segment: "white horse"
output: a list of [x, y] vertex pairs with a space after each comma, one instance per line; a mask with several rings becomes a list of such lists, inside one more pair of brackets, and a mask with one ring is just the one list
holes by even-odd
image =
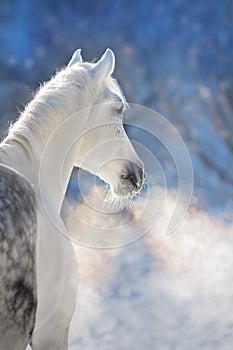
[[[77, 287], [77, 265], [71, 240], [63, 234], [66, 230], [60, 216], [60, 211], [73, 166], [80, 167], [98, 176], [109, 184], [114, 198], [125, 199], [140, 191], [143, 180], [143, 166], [125, 132], [122, 123], [122, 114], [127, 104], [117, 83], [111, 76], [115, 66], [115, 59], [112, 51], [108, 49], [97, 63], [83, 62], [80, 50], [76, 51], [68, 65], [40, 89], [19, 118], [10, 129], [8, 135], [0, 145], [0, 207], [4, 209], [0, 218], [0, 231], [6, 232], [4, 237], [0, 236], [0, 291], [0, 324], [5, 326], [4, 330], [0, 325], [0, 350], [23, 350], [29, 341], [34, 350], [67, 350], [69, 327], [75, 306]], [[76, 129], [78, 136], [64, 160], [65, 154], [69, 139]], [[11, 245], [6, 249], [6, 240], [11, 240]], [[61, 186], [59, 173], [63, 165]], [[5, 264], [14, 256], [13, 263]], [[76, 119], [69, 117], [78, 112]], [[102, 147], [106, 140], [110, 143]], [[97, 117], [96, 127], [92, 128]], [[53, 137], [55, 129], [59, 131]], [[8, 204], [12, 201], [12, 209]], [[6, 190], [1, 192], [3, 186]], [[4, 263], [8, 269], [4, 269]]]

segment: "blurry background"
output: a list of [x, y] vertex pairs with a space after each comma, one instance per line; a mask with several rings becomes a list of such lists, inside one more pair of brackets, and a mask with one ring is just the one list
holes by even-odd
[[[64, 1], [60, 0], [35, 1], [27, 0], [0, 0], [0, 113], [1, 136], [30, 99], [40, 83], [47, 80], [61, 67], [65, 65], [76, 48], [82, 48], [83, 59], [90, 60], [100, 57], [107, 47], [114, 49], [117, 64], [115, 74], [129, 102], [138, 103], [155, 109], [167, 118], [178, 129], [185, 141], [191, 155], [195, 175], [194, 190], [195, 204], [191, 216], [185, 219], [176, 243], [166, 238], [142, 240], [118, 252], [101, 252], [80, 248], [80, 268], [89, 273], [95, 265], [93, 273], [81, 283], [77, 315], [72, 328], [71, 349], [150, 349], [232, 349], [233, 337], [233, 318], [230, 314], [233, 307], [232, 249], [233, 193], [233, 2], [229, 0], [214, 0], [196, 1], [174, 0], [97, 1], [77, 0]], [[176, 183], [174, 168], [165, 150], [159, 144], [153, 149], [164, 169], [167, 180], [171, 186]]]
[[226, 206], [231, 203], [232, 197], [233, 173], [229, 167], [233, 162], [233, 142], [232, 133], [233, 127], [232, 106], [233, 84], [233, 32], [232, 28], [233, 14], [233, 4], [231, 0], [217, 1], [208, 0], [188, 2], [183, 0], [157, 1], [100, 1], [95, 2], [79, 0], [66, 1], [56, 0], [43, 1], [15, 0], [6, 1], [2, 0], [0, 4], [0, 65], [1, 69], [0, 84], [0, 128], [5, 131], [9, 122], [18, 116], [18, 112], [31, 98], [33, 93], [43, 81], [48, 80], [61, 66], [65, 65], [76, 48], [82, 48], [83, 57], [87, 60], [98, 59], [108, 46], [116, 52], [117, 64], [115, 73], [129, 101], [152, 107], [166, 117], [179, 129], [189, 148], [196, 173], [196, 187], [208, 191], [204, 200], [215, 206]]

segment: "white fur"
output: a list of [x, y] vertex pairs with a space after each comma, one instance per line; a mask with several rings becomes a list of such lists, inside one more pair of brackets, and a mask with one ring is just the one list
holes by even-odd
[[79, 49], [75, 51], [68, 65], [68, 67], [69, 67], [76, 63], [82, 63], [83, 61], [81, 54], [81, 49]]
[[[114, 69], [115, 61], [113, 52], [108, 49], [98, 63], [83, 63], [80, 51], [76, 51], [67, 68], [62, 70], [39, 90], [20, 117], [9, 130], [9, 134], [1, 144], [1, 162], [10, 166], [25, 176], [33, 184], [37, 196], [38, 212], [37, 261], [38, 299], [39, 300], [36, 319], [36, 325], [33, 336], [33, 350], [62, 350], [67, 349], [67, 344], [69, 325], [74, 311], [78, 280], [76, 261], [72, 245], [69, 239], [59, 232], [66, 230], [60, 216], [60, 211], [73, 166], [79, 166], [99, 176], [114, 188], [119, 180], [119, 173], [127, 163], [128, 158], [140, 167], [141, 163], [136, 154], [123, 129], [121, 117], [116, 115], [114, 106], [120, 103], [127, 104], [117, 83], [111, 76]], [[43, 152], [53, 132], [61, 126], [70, 116], [81, 111], [79, 117], [75, 118], [72, 127], [61, 129], [53, 145], [53, 154], [48, 153], [44, 160], [46, 166], [42, 168], [42, 179], [39, 178]], [[71, 131], [77, 130], [77, 136], [84, 135], [74, 144], [63, 165], [62, 187], [59, 176]], [[95, 130], [86, 131], [94, 126], [96, 120], [96, 125], [101, 122], [106, 124]], [[111, 143], [114, 148], [101, 146], [107, 140]], [[98, 148], [96, 152], [89, 153], [94, 146]], [[43, 193], [43, 199], [41, 196], [40, 179]], [[118, 143], [113, 142], [118, 137]], [[106, 160], [106, 164], [100, 165]]]

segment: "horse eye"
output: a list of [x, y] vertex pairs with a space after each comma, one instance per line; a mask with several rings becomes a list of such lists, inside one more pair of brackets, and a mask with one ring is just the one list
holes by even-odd
[[122, 103], [119, 107], [118, 109], [117, 107], [117, 112], [120, 114], [122, 114], [124, 110], [124, 106]]

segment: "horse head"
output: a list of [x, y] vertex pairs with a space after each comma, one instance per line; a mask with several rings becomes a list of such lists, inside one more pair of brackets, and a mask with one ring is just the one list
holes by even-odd
[[143, 165], [135, 151], [123, 127], [123, 115], [128, 106], [125, 98], [116, 80], [111, 77], [115, 67], [115, 57], [113, 51], [108, 48], [98, 62], [94, 63], [89, 63], [83, 62], [80, 49], [76, 51], [68, 65], [68, 69], [81, 69], [87, 72], [89, 79], [92, 93], [88, 106], [85, 110], [85, 126], [82, 122], [82, 134], [77, 143], [77, 160], [75, 165], [96, 175], [110, 186], [111, 193], [116, 197], [121, 198], [127, 198], [131, 197], [140, 191], [143, 183], [144, 175]]

